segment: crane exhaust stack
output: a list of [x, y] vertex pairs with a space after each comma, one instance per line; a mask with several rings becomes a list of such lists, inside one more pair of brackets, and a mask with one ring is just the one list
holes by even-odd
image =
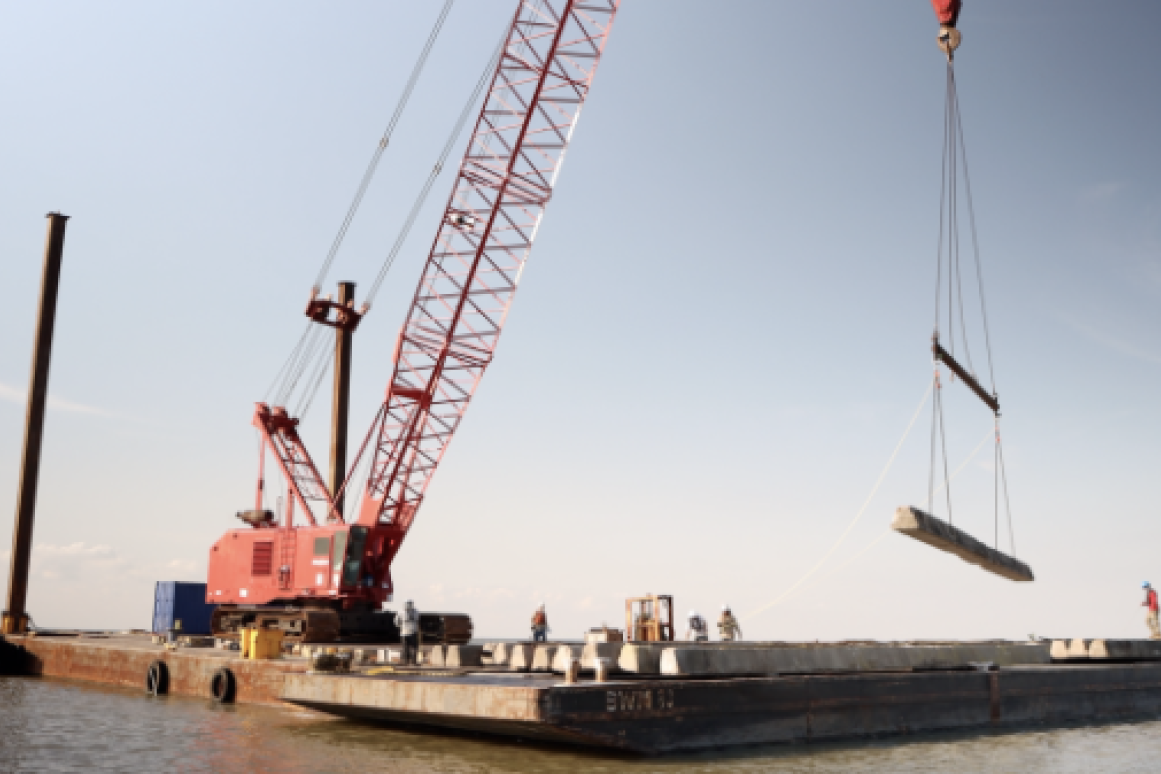
[[1029, 566], [1013, 557], [988, 547], [965, 532], [934, 516], [914, 507], [904, 506], [898, 508], [891, 525], [894, 530], [939, 549], [953, 554], [968, 562], [1007, 579], [1019, 582], [1031, 582], [1035, 578]]

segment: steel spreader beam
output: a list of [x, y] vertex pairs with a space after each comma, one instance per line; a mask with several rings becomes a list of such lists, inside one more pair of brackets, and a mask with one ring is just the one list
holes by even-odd
[[933, 339], [932, 347], [934, 360], [944, 362], [964, 383], [973, 392], [996, 414], [1000, 414], [1000, 409], [997, 396], [987, 391], [972, 374], [967, 371], [948, 351], [943, 348], [937, 339]]

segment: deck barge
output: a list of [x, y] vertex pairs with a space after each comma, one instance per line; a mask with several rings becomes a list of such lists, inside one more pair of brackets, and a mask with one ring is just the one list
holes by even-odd
[[236, 702], [286, 703], [348, 718], [497, 735], [650, 754], [746, 744], [815, 741], [940, 730], [1128, 719], [1161, 715], [1161, 660], [1121, 658], [1106, 662], [1086, 661], [1074, 653], [1067, 662], [977, 668], [716, 678], [660, 675], [617, 675], [603, 683], [585, 679], [570, 684], [554, 673], [499, 671], [495, 669], [433, 669], [419, 673], [311, 674], [305, 658], [245, 662], [236, 652], [205, 648], [167, 650], [139, 634], [65, 637], [10, 637], [0, 644], [0, 672], [55, 676], [145, 689], [148, 666], [158, 659], [167, 662], [170, 692], [212, 699], [211, 677], [226, 666], [237, 679]]

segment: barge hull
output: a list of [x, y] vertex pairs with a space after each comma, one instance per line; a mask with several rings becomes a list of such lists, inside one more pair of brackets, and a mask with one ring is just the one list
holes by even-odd
[[156, 660], [167, 662], [170, 693], [212, 698], [212, 677], [219, 668], [228, 668], [236, 678], [235, 702], [287, 703], [341, 717], [651, 754], [751, 744], [823, 741], [930, 731], [1088, 722], [1100, 723], [1161, 716], [1161, 662], [1007, 665], [992, 671], [919, 671], [791, 675], [739, 678], [652, 677], [566, 684], [553, 674], [488, 672], [473, 669], [340, 675], [308, 673], [305, 658], [247, 662], [232, 651], [190, 648], [167, 650], [144, 637], [12, 637], [0, 644], [0, 670], [119, 685], [144, 691], [149, 667]]
[[313, 681], [307, 676], [288, 676], [283, 698], [289, 702], [323, 712], [356, 719], [440, 727], [618, 749], [651, 754], [740, 745], [818, 741], [944, 730], [1138, 718], [1161, 715], [1161, 664], [1017, 667], [997, 671], [806, 676], [691, 681], [687, 680], [626, 681], [572, 685], [551, 682], [522, 688], [485, 684], [468, 677], [436, 681], [422, 678], [381, 679], [350, 677]]
[[145, 691], [147, 674], [152, 663], [159, 660], [166, 664], [168, 676], [168, 692], [212, 699], [212, 677], [219, 668], [226, 667], [234, 674], [236, 688], [233, 700], [241, 703], [280, 704], [285, 675], [290, 671], [306, 669], [303, 664], [290, 661], [251, 661], [235, 657], [237, 653], [207, 648], [183, 648], [173, 651], [151, 644], [147, 637], [10, 637], [8, 643], [0, 643], [1, 654], [0, 673], [56, 677], [113, 685]]

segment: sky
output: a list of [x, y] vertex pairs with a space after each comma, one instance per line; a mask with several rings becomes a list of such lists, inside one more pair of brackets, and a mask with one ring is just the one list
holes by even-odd
[[[481, 637], [522, 637], [534, 606], [545, 602], [554, 637], [575, 638], [591, 626], [621, 624], [626, 596], [672, 593], [680, 613], [734, 608], [749, 639], [1144, 637], [1140, 582], [1161, 577], [1161, 165], [1156, 2], [967, 1], [956, 68], [987, 298], [1016, 553], [1035, 570], [1036, 582], [1016, 585], [887, 529], [896, 506], [926, 503], [929, 465], [932, 300], [938, 232], [945, 68], [929, 3], [624, 0], [496, 354], [393, 567], [397, 599], [414, 599], [421, 609], [469, 612]], [[0, 350], [0, 562], [7, 567], [47, 211], [69, 214], [28, 607], [41, 627], [148, 628], [156, 580], [204, 580], [208, 549], [252, 501], [257, 455], [250, 415], [300, 334], [308, 291], [441, 3], [291, 1], [0, 3], [0, 284], [7, 298]], [[514, 7], [512, 0], [459, 0], [452, 12], [329, 279], [369, 285]], [[355, 341], [352, 436], [361, 438], [385, 393], [395, 341], [453, 176], [445, 172]], [[995, 530], [990, 413], [957, 382], [943, 389], [956, 524], [990, 543]], [[317, 459], [325, 459], [327, 411], [316, 408], [303, 432]]]

